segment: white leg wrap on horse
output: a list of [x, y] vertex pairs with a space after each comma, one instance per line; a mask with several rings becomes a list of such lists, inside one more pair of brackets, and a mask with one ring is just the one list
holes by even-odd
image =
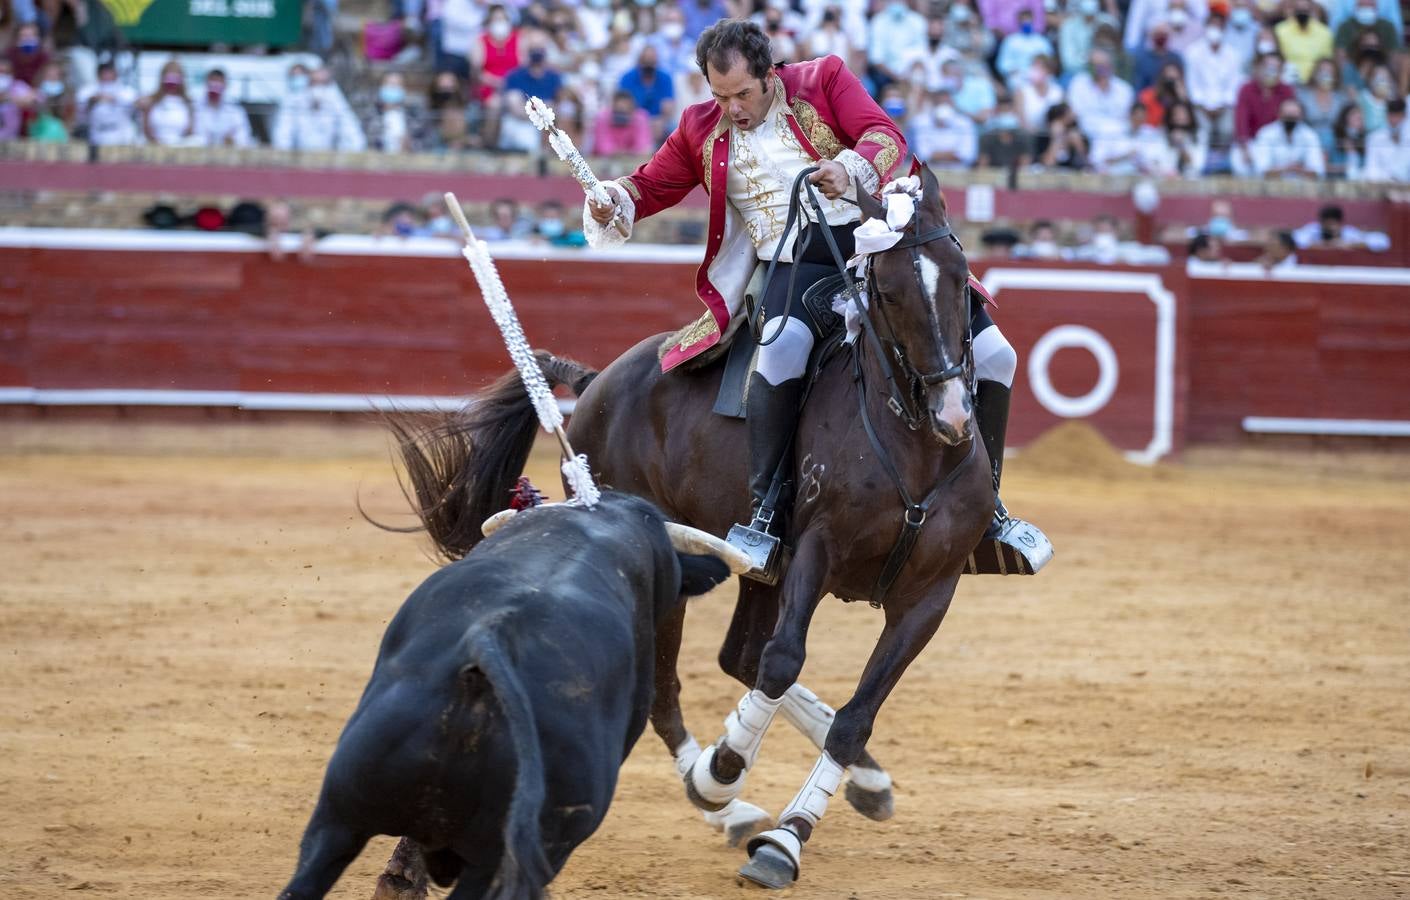
[[888, 790], [892, 787], [892, 780], [888, 773], [882, 770], [857, 766], [848, 767], [847, 773], [851, 783], [861, 790], [876, 793]]
[[1012, 387], [1017, 367], [1017, 357], [1016, 352], [996, 326], [991, 325], [973, 337], [972, 349], [977, 379], [993, 381], [1000, 383], [1007, 387]]
[[819, 758], [805, 783], [779, 816], [779, 823], [787, 823], [796, 818], [802, 819], [812, 826], [816, 826], [826, 810], [829, 799], [838, 791], [844, 768], [825, 752]]
[[729, 748], [744, 759], [746, 768], [754, 765], [765, 734], [783, 702], [783, 698], [773, 699], [756, 689], [744, 694], [736, 708], [725, 720], [725, 741]]
[[816, 696], [812, 691], [800, 684], [795, 683], [785, 693], [780, 711], [784, 717], [795, 729], [808, 738], [818, 749], [822, 750], [835, 715], [834, 710]]
[[759, 347], [756, 370], [769, 383], [776, 386], [788, 380], [801, 377], [805, 372], [808, 358], [815, 340], [808, 326], [797, 318], [778, 316], [767, 321], [762, 331], [761, 340], [768, 343]]
[[685, 778], [690, 771], [701, 752], [701, 748], [693, 735], [688, 734], [686, 739], [675, 749], [673, 756], [675, 767], [681, 778]]

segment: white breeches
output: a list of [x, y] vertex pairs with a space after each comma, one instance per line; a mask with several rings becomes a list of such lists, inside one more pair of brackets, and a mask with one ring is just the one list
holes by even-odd
[[764, 326], [756, 364], [756, 371], [772, 385], [776, 386], [786, 381], [803, 376], [814, 341], [811, 331], [805, 323], [794, 317], [778, 316], [767, 321]]
[[974, 357], [977, 378], [1001, 383], [1006, 387], [1012, 387], [1017, 367], [1017, 353], [995, 325], [991, 325], [973, 337], [972, 349]]

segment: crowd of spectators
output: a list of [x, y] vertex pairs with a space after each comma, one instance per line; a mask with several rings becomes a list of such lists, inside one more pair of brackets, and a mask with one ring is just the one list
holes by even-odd
[[[665, 139], [684, 106], [709, 98], [708, 86], [694, 65], [694, 40], [704, 28], [725, 15], [751, 16], [770, 34], [780, 61], [839, 54], [907, 134], [918, 155], [937, 166], [1060, 169], [1159, 177], [1230, 173], [1248, 178], [1410, 180], [1410, 129], [1404, 113], [1410, 72], [1399, 0], [870, 0], [516, 0], [501, 5], [480, 0], [394, 0], [393, 19], [365, 42], [367, 54], [393, 60], [368, 100], [355, 110], [326, 68], [293, 67], [264, 137], [283, 149], [449, 152], [471, 149], [541, 153], [541, 138], [522, 111], [525, 98], [538, 95], [554, 105], [560, 123], [588, 153], [643, 156]], [[128, 85], [110, 65], [76, 91], [37, 22], [14, 27], [0, 61], [0, 139], [245, 146], [257, 140], [242, 106], [226, 98], [224, 72], [208, 71], [201, 90], [192, 91], [178, 62], [168, 63], [156, 85]]]

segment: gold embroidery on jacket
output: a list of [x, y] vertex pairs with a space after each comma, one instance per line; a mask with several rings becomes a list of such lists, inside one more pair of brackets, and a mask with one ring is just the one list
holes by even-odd
[[813, 105], [797, 97], [791, 103], [791, 109], [802, 130], [821, 157], [829, 159], [835, 158], [844, 148], [832, 130], [821, 118]]
[[699, 318], [676, 334], [678, 346], [683, 349], [687, 349], [695, 344], [708, 338], [719, 330], [712, 313], [708, 311]]
[[878, 145], [882, 148], [874, 157], [873, 165], [877, 170], [882, 182], [886, 181], [893, 168], [899, 160], [900, 153], [896, 141], [888, 135], [879, 131], [870, 131], [863, 134], [857, 141], [858, 145], [869, 141]]
[[623, 176], [616, 181], [628, 192], [635, 202], [641, 200], [641, 194], [638, 187], [630, 176]]

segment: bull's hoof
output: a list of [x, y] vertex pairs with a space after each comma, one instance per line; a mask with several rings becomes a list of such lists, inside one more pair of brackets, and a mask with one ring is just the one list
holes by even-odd
[[379, 877], [372, 900], [428, 900], [428, 876], [424, 857], [419, 846], [406, 838], [402, 837], [389, 860], [384, 873]]
[[894, 797], [892, 789], [888, 786], [880, 790], [870, 790], [860, 787], [854, 782], [849, 780], [845, 786], [845, 799], [858, 812], [864, 816], [875, 821], [886, 821], [894, 816]]
[[738, 874], [744, 880], [769, 889], [781, 889], [791, 886], [797, 877], [797, 867], [785, 852], [774, 845], [765, 843], [759, 846], [754, 850], [748, 863], [741, 867]]

